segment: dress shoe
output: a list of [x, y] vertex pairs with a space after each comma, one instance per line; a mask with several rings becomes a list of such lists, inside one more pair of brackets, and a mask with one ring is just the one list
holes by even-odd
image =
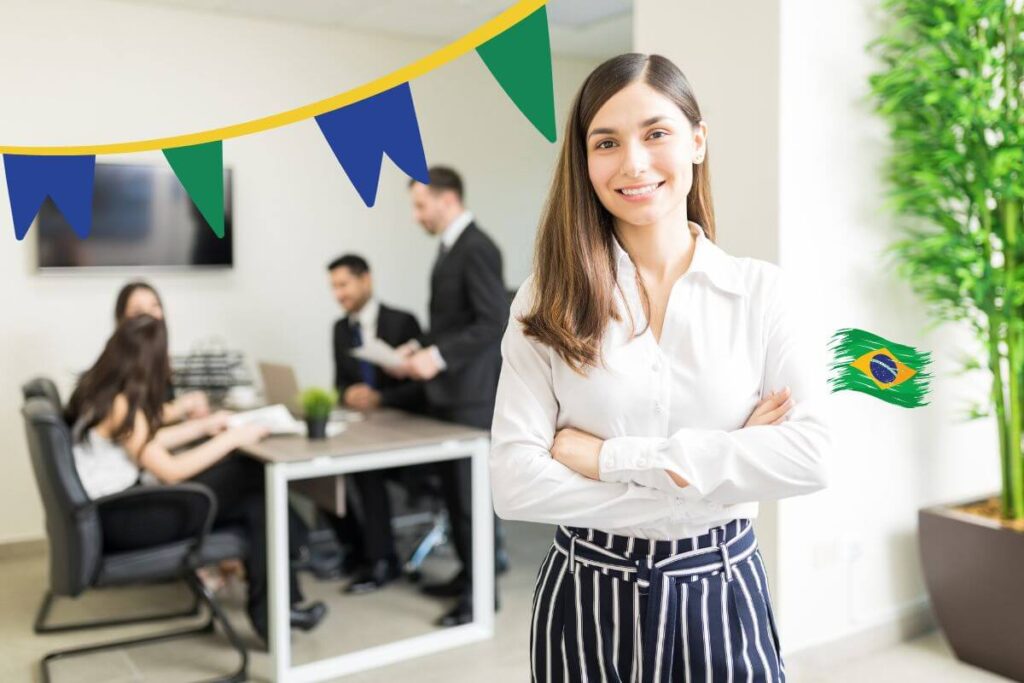
[[444, 598], [452, 598], [461, 596], [467, 591], [468, 581], [464, 572], [460, 571], [455, 577], [448, 581], [443, 583], [425, 585], [422, 589], [423, 593], [431, 597]]
[[[442, 627], [450, 627], [462, 625], [469, 623], [473, 621], [473, 601], [471, 595], [465, 594], [459, 598], [457, 603], [451, 610], [440, 617], [435, 621], [435, 625]], [[500, 601], [497, 592], [495, 595], [494, 608], [496, 612], [500, 609]]]
[[401, 576], [401, 568], [396, 558], [390, 558], [375, 561], [360, 568], [354, 575], [352, 581], [343, 589], [346, 594], [362, 594], [375, 591]]
[[[317, 601], [304, 608], [294, 604], [290, 609], [290, 626], [305, 631], [309, 631], [316, 627], [327, 613], [327, 607], [322, 601]], [[269, 640], [269, 631], [265, 615], [250, 615], [250, 620], [254, 631], [265, 645]]]
[[323, 619], [327, 612], [327, 607], [322, 601], [316, 601], [305, 607], [293, 606], [290, 611], [290, 623], [292, 627], [305, 631], [309, 631], [315, 628]]

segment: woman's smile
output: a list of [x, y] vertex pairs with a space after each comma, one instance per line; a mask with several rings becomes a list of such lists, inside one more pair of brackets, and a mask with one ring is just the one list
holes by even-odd
[[641, 185], [637, 185], [621, 188], [614, 190], [625, 200], [631, 202], [642, 202], [651, 200], [665, 183], [665, 181], [658, 181], [658, 182]]

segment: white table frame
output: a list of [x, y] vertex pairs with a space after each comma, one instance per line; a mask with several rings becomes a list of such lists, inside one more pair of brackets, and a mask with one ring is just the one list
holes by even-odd
[[[494, 631], [494, 572], [493, 521], [488, 468], [489, 440], [485, 437], [441, 441], [437, 444], [340, 456], [319, 456], [310, 460], [287, 462], [264, 462], [266, 479], [269, 612], [269, 649], [272, 666], [271, 680], [280, 683], [320, 681], [374, 668], [492, 638]], [[292, 664], [288, 570], [288, 481], [458, 459], [471, 457], [473, 565], [473, 622], [296, 666]]]

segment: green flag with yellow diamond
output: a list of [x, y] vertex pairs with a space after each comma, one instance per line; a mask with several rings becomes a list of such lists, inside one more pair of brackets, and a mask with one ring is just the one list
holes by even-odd
[[931, 363], [930, 353], [919, 351], [912, 347], [896, 343], [867, 331], [851, 328], [843, 328], [834, 333], [829, 345], [834, 354], [829, 382], [833, 392], [844, 390], [859, 391], [895, 405], [910, 408], [926, 405], [925, 397], [929, 390], [930, 374], [925, 370]]

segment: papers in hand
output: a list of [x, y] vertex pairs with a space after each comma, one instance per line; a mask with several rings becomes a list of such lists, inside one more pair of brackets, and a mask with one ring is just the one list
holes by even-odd
[[268, 428], [273, 435], [286, 434], [305, 434], [305, 424], [295, 419], [283, 404], [276, 404], [257, 409], [234, 414], [228, 420], [228, 428], [249, 424], [255, 424]]
[[374, 337], [364, 341], [364, 344], [351, 350], [351, 355], [357, 358], [382, 367], [394, 367], [403, 364], [403, 357], [398, 353], [396, 349], [377, 337]]

